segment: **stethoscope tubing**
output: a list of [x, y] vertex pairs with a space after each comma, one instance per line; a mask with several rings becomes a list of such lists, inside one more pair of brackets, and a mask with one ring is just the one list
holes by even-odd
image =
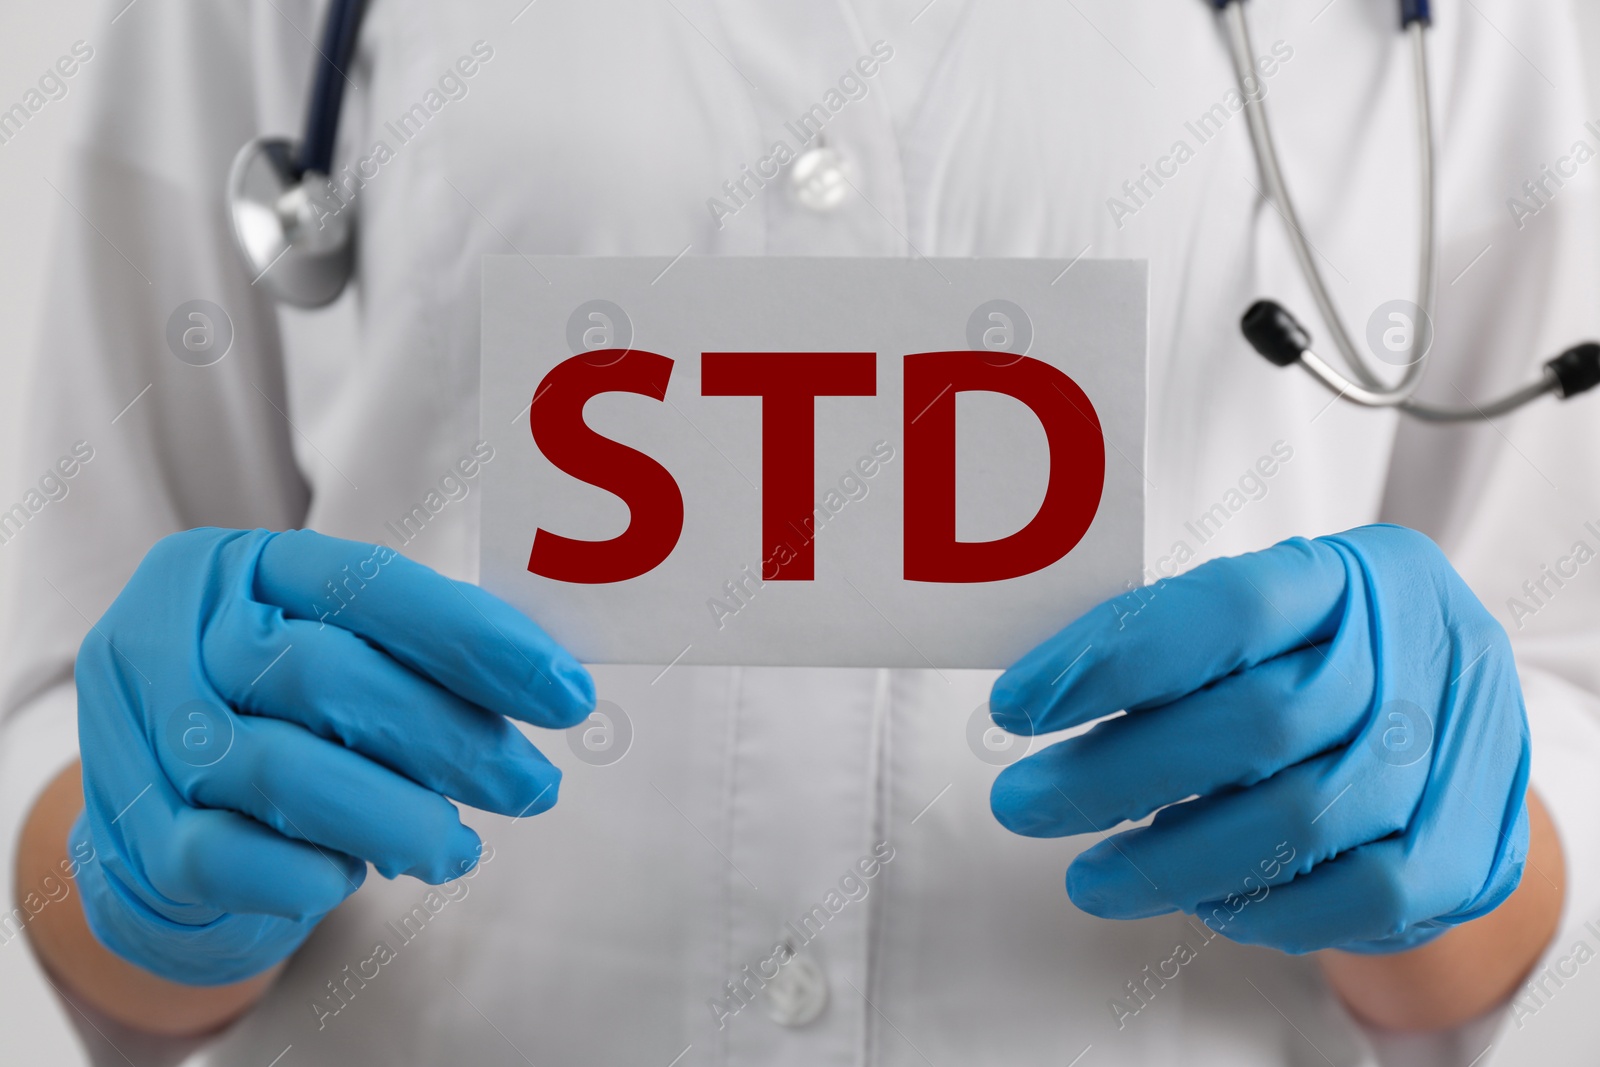
[[365, 0], [333, 0], [324, 23], [316, 74], [307, 110], [306, 129], [296, 166], [302, 174], [308, 172], [325, 176], [331, 173], [344, 92], [349, 80], [347, 70], [352, 59], [364, 12]]
[[[1352, 382], [1330, 367], [1326, 384], [1370, 406], [1398, 406], [1404, 404], [1419, 385], [1426, 360], [1410, 352], [1400, 382], [1391, 388], [1384, 385], [1352, 341], [1322, 273], [1282, 171], [1263, 94], [1255, 75], [1254, 50], [1242, 1], [1227, 4], [1223, 14], [1233, 66], [1245, 104], [1249, 133], [1269, 200], [1282, 217], [1291, 247], [1335, 348], [1360, 383]], [[1408, 26], [1415, 54], [1419, 184], [1419, 255], [1416, 305], [1424, 316], [1431, 316], [1434, 287], [1434, 160], [1426, 55], [1421, 22]], [[1413, 346], [1423, 338], [1425, 330], [1413, 330]]]

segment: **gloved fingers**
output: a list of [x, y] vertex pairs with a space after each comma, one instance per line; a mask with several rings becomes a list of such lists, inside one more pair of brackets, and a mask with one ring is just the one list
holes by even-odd
[[991, 807], [997, 819], [1009, 830], [1030, 837], [1057, 837], [1102, 831], [1194, 796], [1208, 796], [1225, 789], [1249, 786], [1348, 741], [1361, 726], [1373, 690], [1369, 657], [1344, 654], [1335, 642], [1282, 655], [1168, 704], [1107, 719], [1083, 734], [1059, 742], [1004, 768], [992, 786]]
[[594, 708], [594, 686], [589, 674], [572, 656], [519, 611], [476, 586], [452, 580], [387, 548], [327, 537], [312, 531], [291, 531], [274, 536], [263, 548], [257, 563], [253, 595], [257, 600], [280, 608], [291, 618], [321, 622], [348, 630], [384, 650], [395, 659], [469, 701], [500, 714], [560, 730], [581, 723]]
[[101, 759], [106, 749], [94, 747], [84, 749], [85, 814], [95, 859], [167, 920], [199, 927], [227, 912], [262, 914], [298, 920], [328, 912], [359, 887], [366, 874], [366, 863], [343, 854], [285, 838], [255, 820], [233, 812], [191, 807], [155, 763], [125, 756]]
[[202, 640], [207, 674], [220, 695], [240, 711], [295, 722], [321, 737], [334, 740], [429, 789], [480, 809], [518, 817], [546, 810], [554, 800], [560, 773], [508, 719], [467, 701], [399, 663], [355, 635], [336, 626], [286, 619], [278, 608], [236, 600], [218, 614]]
[[241, 914], [265, 914], [293, 920], [313, 919], [329, 912], [363, 883], [367, 870], [365, 862], [338, 851], [287, 838], [254, 819], [226, 810], [182, 808], [169, 828], [168, 847], [145, 858], [145, 875], [156, 890], [174, 900], [199, 901], [218, 911]]
[[[1112, 836], [1079, 854], [1066, 873], [1069, 897], [1082, 909], [1103, 918], [1139, 918], [1180, 910], [1192, 912], [1203, 902], [1248, 892], [1255, 883], [1277, 884], [1337, 854], [1399, 832], [1406, 827], [1429, 771], [1425, 761], [1406, 768], [1371, 763], [1360, 751], [1346, 749], [1293, 766], [1252, 787], [1175, 805], [1160, 811], [1150, 825]], [[1395, 776], [1391, 783], [1374, 778], [1374, 774]]]
[[1199, 906], [1197, 916], [1211, 928], [1237, 942], [1270, 946], [1295, 955], [1353, 943], [1396, 937], [1450, 908], [1444, 901], [1430, 900], [1426, 877], [1409, 854], [1410, 843], [1401, 836], [1361, 846], [1322, 863], [1287, 884], [1271, 887], [1250, 901], [1209, 901]]
[[1296, 538], [1256, 553], [1210, 561], [1190, 572], [1099, 605], [1024, 656], [995, 683], [990, 700], [994, 722], [1013, 733], [1031, 735], [1062, 730], [1121, 710], [1170, 702], [1234, 672], [1297, 649], [1328, 640], [1336, 632], [1345, 600], [1347, 565], [1341, 551], [1326, 543]]
[[296, 725], [265, 717], [235, 716], [231, 747], [214, 762], [199, 768], [185, 768], [176, 783], [189, 804], [241, 812], [276, 830], [280, 835], [367, 860], [388, 878], [406, 873], [435, 885], [459, 877], [476, 863], [481, 845], [476, 833], [461, 823], [456, 808], [448, 800], [338, 744], [324, 740]]

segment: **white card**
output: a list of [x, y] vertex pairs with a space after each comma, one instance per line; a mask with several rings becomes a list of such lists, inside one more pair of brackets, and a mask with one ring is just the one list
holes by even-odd
[[481, 427], [496, 456], [482, 471], [482, 584], [526, 612], [584, 662], [1002, 668], [1090, 607], [1141, 582], [1143, 541], [1147, 272], [1144, 262], [766, 257], [601, 258], [501, 256], [484, 260]]

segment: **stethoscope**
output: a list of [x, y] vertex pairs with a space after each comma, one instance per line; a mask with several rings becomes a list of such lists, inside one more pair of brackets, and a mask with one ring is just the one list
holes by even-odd
[[[1600, 383], [1600, 343], [1580, 343], [1545, 363], [1539, 379], [1492, 401], [1451, 409], [1413, 399], [1431, 357], [1431, 316], [1435, 285], [1434, 152], [1426, 39], [1431, 20], [1429, 0], [1400, 0], [1401, 25], [1412, 43], [1418, 153], [1420, 228], [1416, 318], [1395, 362], [1404, 366], [1398, 382], [1387, 386], [1353, 342], [1326, 285], [1284, 179], [1259, 82], [1243, 0], [1209, 0], [1222, 17], [1254, 150], [1269, 198], [1282, 217], [1296, 260], [1350, 377], [1312, 351], [1310, 335], [1281, 304], [1259, 300], [1244, 315], [1240, 326], [1246, 339], [1261, 355], [1280, 367], [1298, 364], [1339, 399], [1374, 408], [1390, 407], [1431, 423], [1481, 421], [1509, 413], [1550, 392], [1567, 399]], [[322, 307], [337, 298], [354, 273], [352, 206], [340, 202], [329, 177], [348, 66], [365, 8], [365, 0], [332, 0], [323, 26], [322, 43], [303, 136], [298, 144], [281, 137], [257, 137], [238, 152], [229, 176], [228, 205], [235, 242], [253, 281], [283, 303], [306, 308]]]
[[1400, 346], [1404, 371], [1395, 385], [1385, 385], [1353, 343], [1328, 290], [1284, 179], [1254, 64], [1255, 57], [1242, 0], [1210, 0], [1223, 18], [1239, 91], [1245, 102], [1248, 128], [1268, 196], [1281, 215], [1301, 273], [1311, 291], [1335, 347], [1355, 377], [1354, 381], [1311, 350], [1311, 336], [1284, 307], [1270, 300], [1257, 301], [1241, 318], [1243, 335], [1260, 354], [1278, 366], [1299, 365], [1339, 398], [1367, 407], [1392, 407], [1422, 420], [1439, 423], [1487, 420], [1513, 411], [1550, 392], [1567, 399], [1600, 383], [1600, 344], [1582, 343], [1547, 361], [1538, 380], [1491, 401], [1451, 409], [1413, 399], [1428, 363], [1435, 281], [1435, 216], [1434, 153], [1426, 38], [1431, 23], [1430, 0], [1400, 0], [1401, 26], [1411, 40], [1414, 70], [1420, 210], [1416, 311], [1407, 342]]

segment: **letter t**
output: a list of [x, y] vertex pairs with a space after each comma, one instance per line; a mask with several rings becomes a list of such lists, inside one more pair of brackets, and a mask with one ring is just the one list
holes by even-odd
[[[701, 357], [702, 395], [762, 397], [762, 536], [763, 580], [809, 581], [814, 579], [813, 527], [815, 464], [815, 399], [820, 396], [871, 396], [876, 394], [876, 353], [810, 353], [707, 352]], [[793, 553], [779, 553], [779, 547], [787, 544]]]

